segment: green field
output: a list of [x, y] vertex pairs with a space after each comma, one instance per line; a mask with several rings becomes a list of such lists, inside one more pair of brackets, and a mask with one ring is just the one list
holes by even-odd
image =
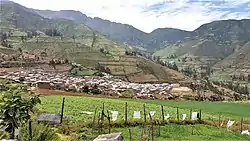
[[[65, 114], [73, 120], [76, 121], [88, 121], [92, 119], [93, 115], [84, 115], [83, 112], [84, 111], [94, 112], [95, 108], [98, 108], [98, 111], [101, 111], [103, 102], [105, 106], [105, 111], [108, 110], [119, 111], [118, 120], [124, 120], [125, 111], [124, 113], [125, 106], [125, 102], [129, 103], [128, 104], [128, 116], [132, 121], [133, 111], [141, 111], [141, 120], [143, 113], [143, 104], [146, 103], [146, 112], [152, 111], [156, 111], [154, 118], [158, 119], [162, 117], [161, 112], [161, 105], [164, 105], [164, 111], [165, 115], [170, 113], [170, 119], [177, 119], [177, 108], [174, 107], [179, 107], [179, 112], [180, 118], [183, 114], [187, 114], [187, 118], [190, 114], [190, 110], [199, 112], [200, 108], [202, 112], [202, 119], [207, 120], [218, 120], [220, 115], [226, 119], [233, 119], [239, 121], [242, 116], [246, 120], [250, 120], [250, 104], [231, 103], [215, 102], [196, 102], [192, 101], [180, 102], [168, 102], [153, 100], [121, 100], [101, 98], [77, 97], [67, 96], [65, 102]], [[47, 96], [42, 98], [41, 96], [42, 102], [38, 107], [41, 111], [48, 112], [60, 112], [62, 97], [60, 96]]]
[[142, 101], [151, 104], [157, 104], [169, 106], [174, 107], [184, 108], [184, 109], [188, 108], [197, 109], [202, 109], [202, 111], [210, 113], [215, 113], [220, 114], [226, 116], [232, 116], [245, 117], [249, 117], [250, 119], [250, 104], [245, 104], [226, 102], [207, 102], [189, 101], [184, 101], [178, 102], [170, 101], [166, 102], [155, 100], [154, 101], [150, 100], [144, 100]]
[[[202, 109], [202, 119], [210, 121], [213, 120], [218, 120], [219, 115], [222, 115], [221, 121], [223, 118], [227, 119], [235, 119], [236, 123], [235, 124], [239, 125], [240, 118], [244, 117], [245, 121], [249, 116], [250, 104], [223, 103], [221, 102], [196, 102], [192, 101], [178, 102], [174, 102], [170, 101], [168, 102], [152, 100], [124, 100], [101, 98], [80, 97], [66, 96], [65, 99], [65, 109], [64, 113], [66, 117], [70, 120], [72, 124], [80, 126], [83, 122], [92, 122], [93, 119], [93, 115], [88, 115], [83, 113], [83, 111], [93, 112], [97, 106], [99, 112], [101, 112], [103, 102], [105, 106], [105, 110], [115, 110], [119, 111], [118, 120], [117, 122], [124, 121], [124, 113], [125, 101], [128, 105], [128, 120], [133, 122], [133, 111], [141, 111], [141, 120], [143, 120], [143, 104], [146, 104], [146, 112], [153, 111], [157, 111], [153, 119], [161, 119], [161, 105], [164, 105], [164, 110], [165, 114], [170, 113], [170, 120], [176, 120], [176, 108], [178, 105], [179, 109], [180, 119], [182, 118], [181, 114], [187, 114], [188, 120], [191, 107], [195, 111], [199, 112], [199, 109]], [[155, 140], [159, 141], [170, 140], [236, 140], [249, 140], [249, 136], [245, 136], [238, 134], [240, 133], [226, 131], [226, 129], [205, 125], [182, 125], [168, 124], [161, 127], [160, 133], [162, 134], [158, 137], [158, 126], [154, 126], [154, 132]], [[44, 96], [40, 98], [42, 102], [37, 108], [41, 111], [39, 112], [60, 113], [62, 98], [62, 96]], [[130, 127], [132, 135], [132, 140], [136, 141], [140, 139], [142, 127], [140, 126], [135, 127]], [[88, 136], [89, 140], [98, 135], [97, 130], [95, 133], [91, 133], [91, 129], [81, 129], [84, 131], [77, 131], [79, 135], [84, 134], [86, 141]], [[125, 141], [129, 140], [129, 132], [128, 128], [111, 128], [111, 132], [122, 132], [124, 137]], [[148, 130], [145, 128], [145, 135], [148, 134]], [[108, 129], [104, 129], [104, 133], [108, 133]], [[79, 127], [78, 126], [79, 130], [83, 127]]]
[[[159, 128], [157, 127], [154, 128], [154, 138], [156, 141], [160, 141], [171, 140], [171, 141], [176, 140], [189, 140], [196, 141], [207, 140], [220, 141], [224, 140], [235, 141], [248, 141], [250, 138], [246, 135], [244, 136], [238, 133], [230, 132], [229, 132], [224, 129], [219, 128], [211, 126], [203, 125], [193, 125], [195, 126], [189, 125], [170, 125], [172, 124], [160, 127], [160, 137], [159, 134]], [[131, 130], [132, 140], [137, 141], [139, 141], [141, 136], [142, 128], [140, 127], [133, 127], [135, 128], [131, 128]], [[112, 129], [112, 132], [122, 132], [124, 136], [124, 141], [129, 141], [129, 131], [128, 129], [120, 128], [115, 128], [117, 129]], [[148, 135], [148, 131], [144, 134]]]

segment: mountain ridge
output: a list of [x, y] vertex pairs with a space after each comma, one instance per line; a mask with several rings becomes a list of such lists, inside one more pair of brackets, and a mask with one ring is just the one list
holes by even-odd
[[[118, 23], [96, 17], [92, 18], [82, 13], [82, 15], [87, 16], [87, 21], [86, 19], [83, 23], [85, 24], [91, 28], [105, 35], [113, 40], [115, 40], [121, 43], [125, 43], [129, 45], [142, 47], [146, 49], [148, 51], [152, 53], [158, 50], [168, 46], [170, 45], [182, 43], [189, 40], [197, 38], [199, 38], [200, 30], [201, 32], [204, 27], [206, 30], [206, 26], [208, 26], [219, 23], [219, 24], [225, 22], [235, 22], [248, 20], [249, 19], [236, 20], [232, 19], [226, 20], [219, 20], [204, 24], [192, 31], [188, 31], [180, 29], [172, 28], [160, 28], [156, 29], [149, 33], [144, 32], [130, 25], [126, 24]], [[46, 16], [46, 14], [41, 14], [41, 16]], [[59, 12], [60, 14], [60, 11], [54, 11], [55, 13]], [[70, 19], [69, 17], [65, 17], [63, 18]], [[204, 35], [206, 38], [210, 36]], [[78, 22], [81, 22], [81, 21], [78, 20]]]

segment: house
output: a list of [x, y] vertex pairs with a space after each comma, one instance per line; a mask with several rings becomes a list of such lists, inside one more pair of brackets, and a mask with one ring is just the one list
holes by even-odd
[[51, 89], [50, 81], [40, 81], [36, 82], [38, 88], [43, 89]]

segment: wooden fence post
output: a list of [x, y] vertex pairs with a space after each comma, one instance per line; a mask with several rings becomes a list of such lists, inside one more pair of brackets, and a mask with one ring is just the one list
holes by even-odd
[[101, 120], [104, 120], [104, 114], [105, 106], [103, 102], [102, 107], [102, 111]]
[[162, 118], [163, 123], [164, 121], [164, 108], [162, 104], [161, 106]]
[[62, 104], [61, 111], [60, 124], [61, 124], [63, 120], [64, 108], [65, 97], [63, 97]]
[[192, 107], [190, 110], [190, 121], [192, 118]]
[[125, 123], [127, 126], [127, 102], [125, 102]]
[[202, 113], [200, 108], [199, 116], [199, 120], [202, 120]]
[[29, 137], [29, 141], [32, 141], [32, 129], [31, 120], [29, 120], [28, 123]]
[[179, 122], [179, 108], [177, 106], [177, 119]]
[[111, 131], [110, 127], [111, 129], [110, 124], [110, 115], [108, 110], [107, 109], [108, 117], [108, 122], [109, 126], [108, 124], [109, 135]]
[[240, 134], [243, 130], [243, 116], [241, 119], [241, 131]]
[[145, 104], [143, 104], [144, 116], [144, 121], [146, 124], [146, 109]]

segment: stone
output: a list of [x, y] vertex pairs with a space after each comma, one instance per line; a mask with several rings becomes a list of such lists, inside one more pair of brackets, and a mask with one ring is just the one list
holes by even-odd
[[92, 141], [123, 141], [123, 137], [121, 132], [117, 133], [113, 133], [109, 134], [100, 135], [95, 139]]

